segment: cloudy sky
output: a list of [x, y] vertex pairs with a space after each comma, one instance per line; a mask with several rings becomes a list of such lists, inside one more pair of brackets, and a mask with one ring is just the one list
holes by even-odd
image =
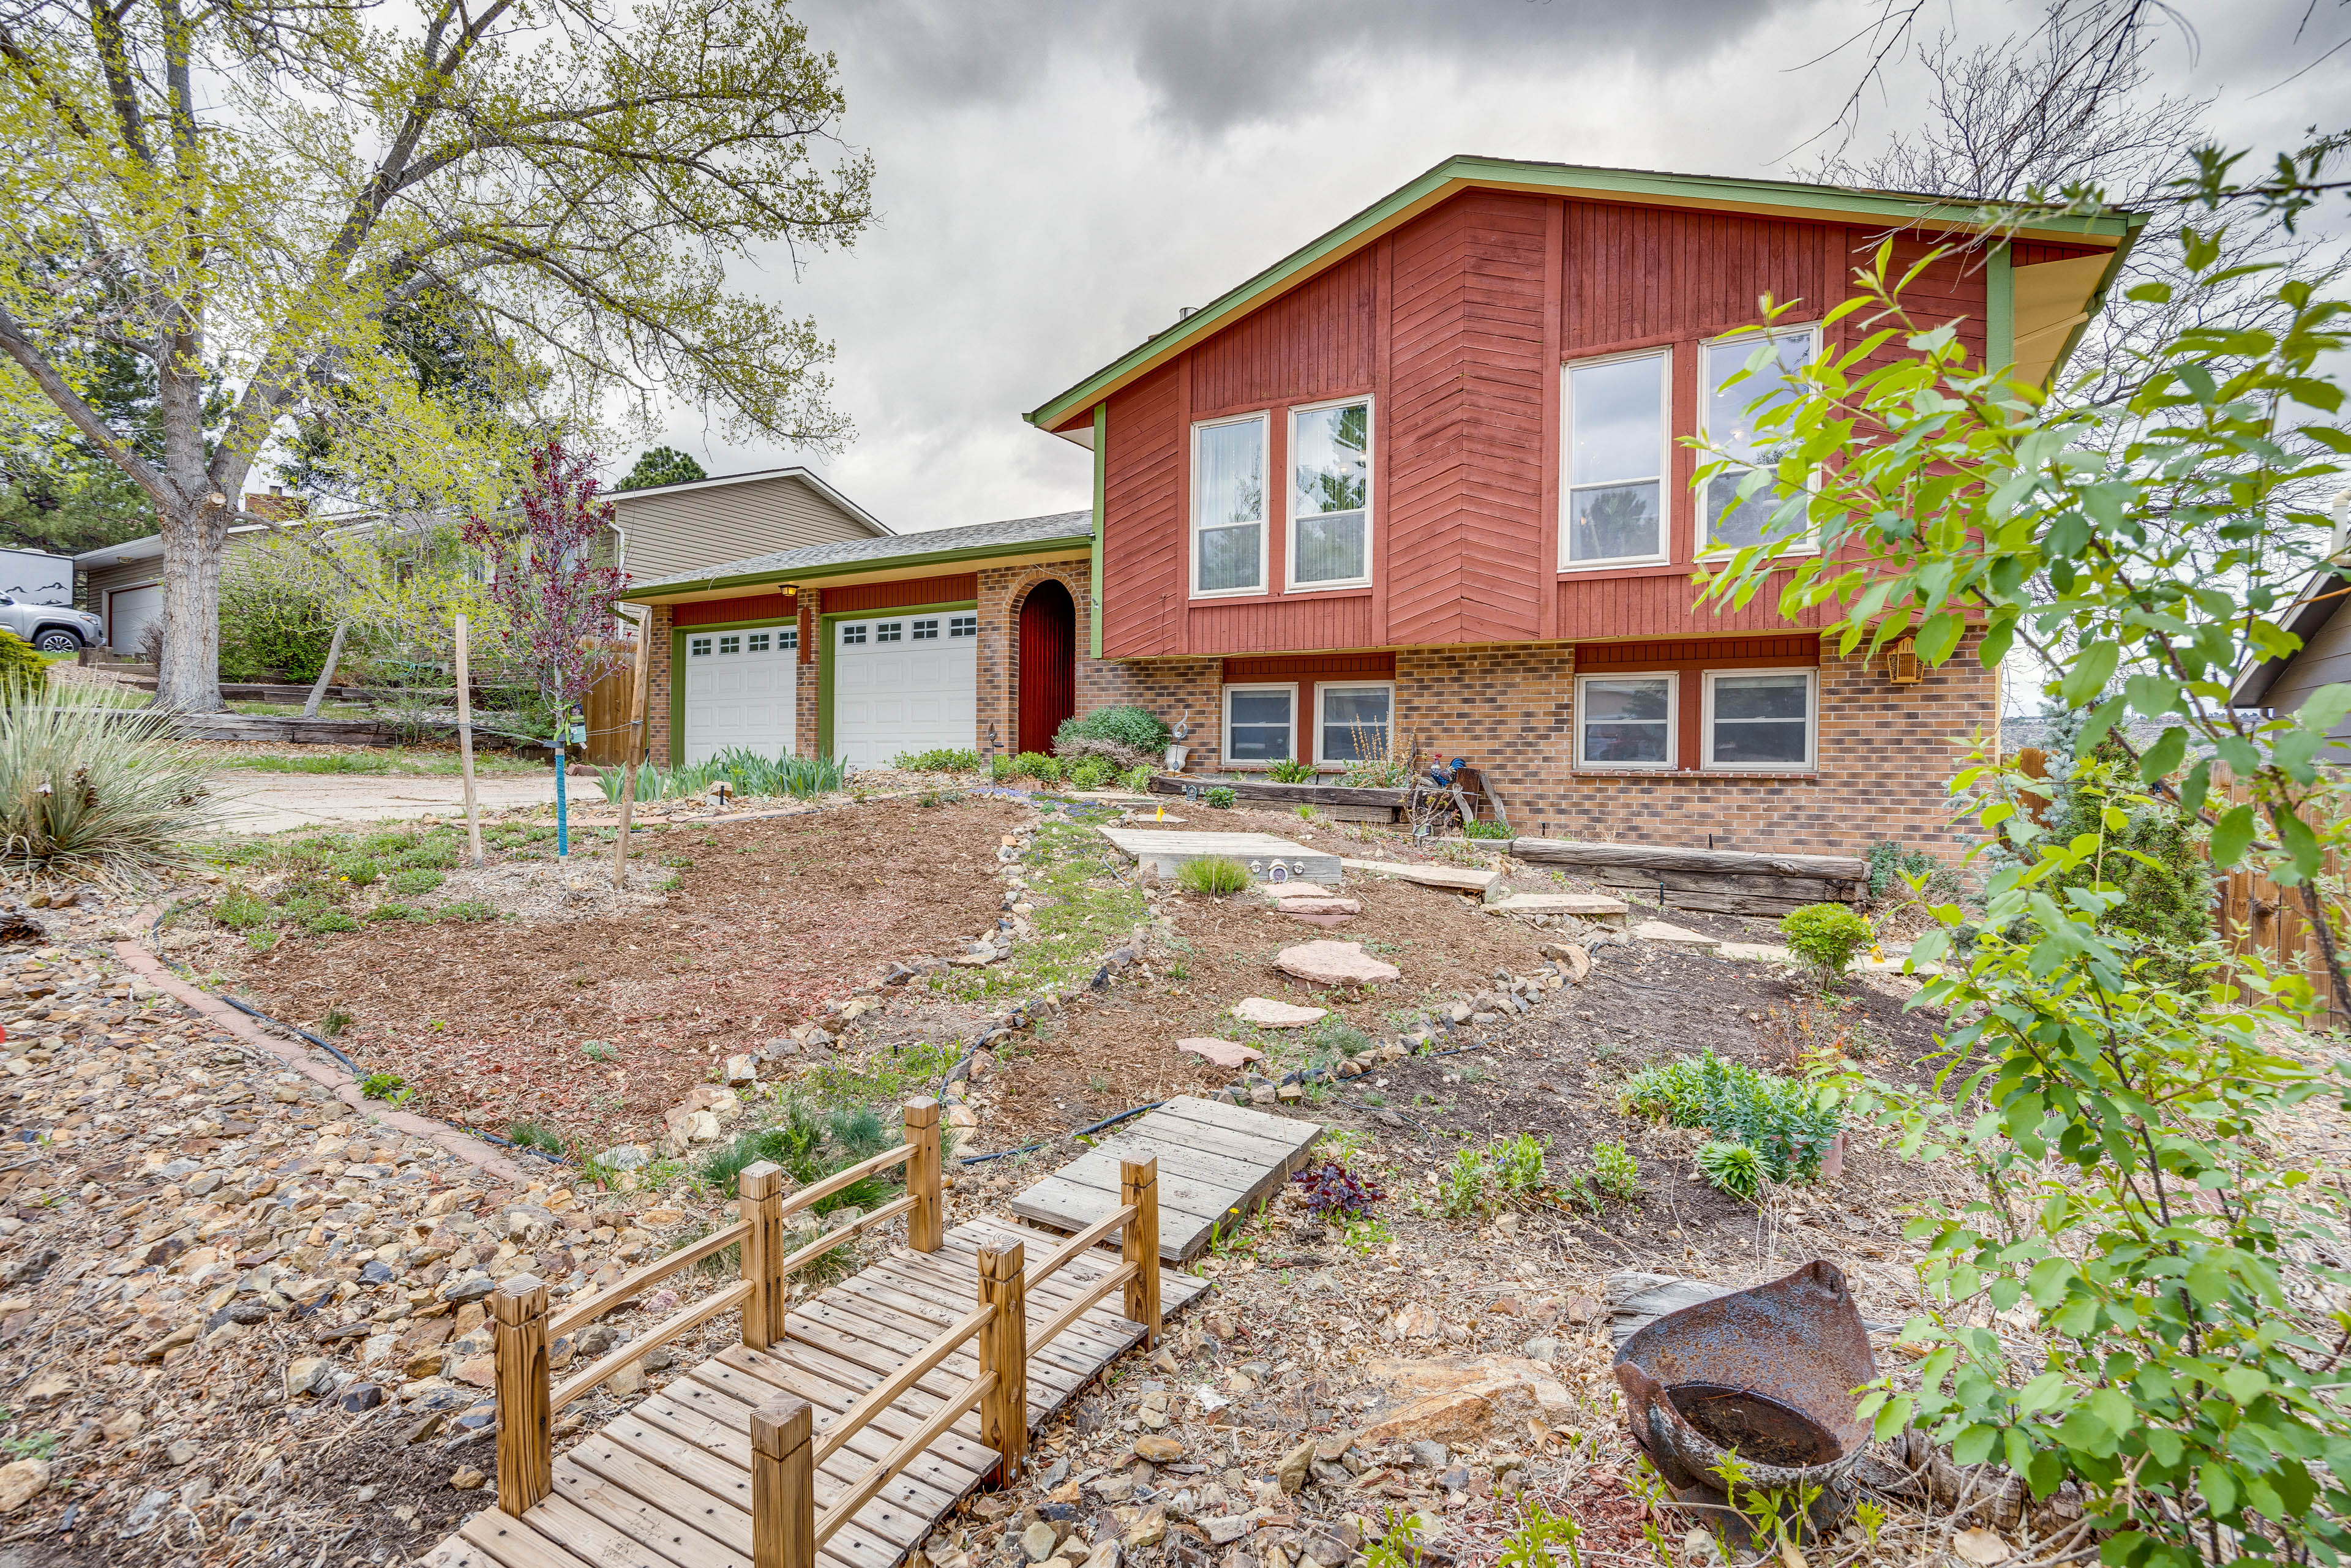
[[[805, 461], [900, 532], [1038, 514], [1089, 504], [1090, 455], [1023, 423], [1019, 415], [1200, 304], [1447, 156], [1460, 152], [1728, 175], [1782, 175], [1836, 112], [1865, 60], [1856, 51], [1805, 64], [1868, 22], [1875, 0], [800, 0], [815, 45], [836, 52], [849, 104], [846, 138], [875, 158], [879, 225], [850, 252], [812, 258], [797, 278], [780, 256], [737, 281], [813, 316], [837, 344], [836, 396], [858, 434], [838, 455], [727, 442], [695, 410], [674, 410], [665, 435], [715, 475]], [[2306, 126], [2342, 124], [2351, 77], [2351, 20], [2345, 0], [2177, 0], [2196, 35], [2168, 29], [2152, 58], [2161, 88], [2214, 99], [2209, 122], [2231, 146], [2292, 147]], [[1930, 0], [1920, 26], [1985, 43], [2034, 25], [2038, 5]], [[1866, 101], [1859, 151], [1910, 122], [1922, 84], [1913, 66]]]

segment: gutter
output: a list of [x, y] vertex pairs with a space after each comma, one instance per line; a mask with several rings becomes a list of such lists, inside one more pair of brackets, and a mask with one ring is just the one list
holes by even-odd
[[904, 568], [998, 559], [1091, 545], [1092, 532], [1003, 544], [974, 546], [908, 555], [882, 557], [798, 568], [776, 567], [756, 572], [686, 580], [669, 580], [619, 595], [619, 602], [649, 603], [666, 601], [673, 596], [736, 588], [756, 588]]

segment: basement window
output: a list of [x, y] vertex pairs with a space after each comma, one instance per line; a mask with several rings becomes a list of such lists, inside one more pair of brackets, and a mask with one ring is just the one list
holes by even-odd
[[1288, 554], [1292, 589], [1350, 587], [1369, 584], [1370, 404], [1364, 400], [1291, 410], [1290, 456], [1291, 474], [1290, 529]]
[[1224, 686], [1224, 721], [1223, 757], [1228, 768], [1256, 769], [1293, 758], [1297, 690], [1294, 685]]
[[1265, 582], [1268, 417], [1261, 413], [1194, 426], [1193, 544], [1193, 593], [1196, 596], [1263, 592]]
[[1677, 684], [1675, 674], [1665, 673], [1579, 676], [1575, 689], [1577, 764], [1580, 768], [1662, 770], [1674, 767], [1674, 737]]
[[1814, 670], [1708, 672], [1705, 675], [1704, 767], [1709, 769], [1756, 769], [1780, 772], [1810, 770], [1814, 763]]
[[1394, 685], [1384, 684], [1317, 685], [1316, 699], [1320, 711], [1318, 763], [1344, 764], [1387, 758], [1391, 751]]

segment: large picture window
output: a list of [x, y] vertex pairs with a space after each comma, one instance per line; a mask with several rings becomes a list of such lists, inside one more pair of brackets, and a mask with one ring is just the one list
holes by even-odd
[[1564, 372], [1568, 449], [1562, 568], [1664, 561], [1667, 557], [1664, 482], [1669, 454], [1670, 355], [1661, 350], [1569, 366]]
[[1815, 765], [1815, 671], [1729, 671], [1707, 673], [1703, 732], [1705, 738], [1703, 764], [1707, 768], [1732, 770], [1808, 771]]
[[1236, 768], [1262, 768], [1272, 763], [1294, 758], [1297, 687], [1292, 685], [1229, 685], [1223, 688], [1224, 708], [1223, 756], [1226, 767]]
[[1390, 753], [1393, 730], [1394, 687], [1390, 683], [1319, 685], [1315, 689], [1319, 715], [1317, 723], [1318, 763], [1341, 765], [1386, 758]]
[[1576, 686], [1576, 741], [1579, 768], [1660, 770], [1674, 768], [1677, 677], [1671, 673], [1578, 676]]
[[[1798, 370], [1817, 356], [1818, 329], [1809, 327], [1761, 336], [1747, 335], [1706, 344], [1702, 352], [1706, 391], [1701, 437], [1713, 451], [1739, 464], [1707, 480], [1703, 498], [1701, 554], [1727, 552], [1764, 542], [1773, 512], [1785, 497], [1785, 492], [1769, 484], [1741, 500], [1738, 492], [1753, 466], [1767, 466], [1777, 460], [1775, 451], [1754, 430], [1758, 414], [1794, 400], [1799, 391]], [[1756, 373], [1740, 376], [1758, 351], [1769, 346], [1770, 357]]]
[[1290, 584], [1293, 589], [1353, 586], [1368, 584], [1371, 478], [1370, 403], [1356, 402], [1291, 410], [1290, 441], [1291, 484], [1288, 558]]
[[1262, 413], [1194, 427], [1195, 466], [1193, 488], [1193, 591], [1196, 596], [1263, 591], [1265, 582], [1265, 521], [1268, 416]]

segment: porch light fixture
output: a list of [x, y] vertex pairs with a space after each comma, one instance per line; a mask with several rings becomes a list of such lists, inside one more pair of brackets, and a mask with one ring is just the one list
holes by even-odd
[[1922, 676], [1915, 647], [1915, 637], [1906, 634], [1898, 639], [1887, 652], [1886, 671], [1889, 683], [1898, 685], [1918, 684]]

